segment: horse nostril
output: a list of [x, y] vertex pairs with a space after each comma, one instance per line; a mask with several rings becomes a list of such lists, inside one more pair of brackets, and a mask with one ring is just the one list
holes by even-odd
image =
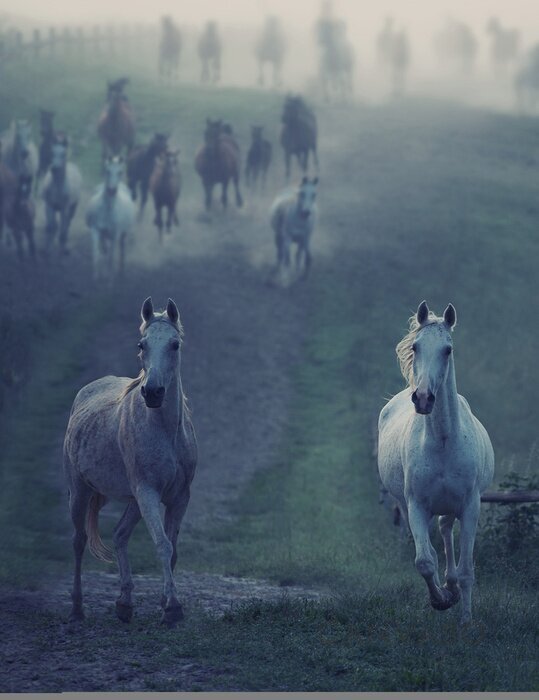
[[144, 385], [142, 385], [141, 388], [141, 393], [144, 398], [146, 395], [146, 389]]
[[414, 405], [417, 404], [418, 399], [417, 398], [417, 393], [415, 390], [412, 394], [411, 398]]

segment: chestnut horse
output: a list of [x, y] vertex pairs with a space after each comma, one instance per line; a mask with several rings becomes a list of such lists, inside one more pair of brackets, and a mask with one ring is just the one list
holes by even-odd
[[198, 151], [195, 158], [195, 168], [201, 178], [205, 192], [205, 204], [206, 210], [211, 210], [213, 187], [217, 184], [222, 184], [222, 194], [221, 199], [224, 209], [228, 204], [228, 197], [227, 193], [229, 181], [232, 180], [235, 188], [236, 204], [239, 208], [244, 204], [239, 185], [240, 165], [241, 164], [239, 147], [233, 136], [231, 128], [220, 120], [213, 120], [207, 119], [207, 126], [205, 132], [205, 143]]
[[100, 117], [97, 130], [98, 135], [103, 145], [102, 155], [103, 163], [107, 157], [121, 154], [122, 149], [126, 146], [128, 154], [133, 147], [135, 131], [133, 114], [128, 99], [123, 90], [128, 81], [128, 78], [122, 78], [112, 83], [108, 82], [108, 92], [107, 103]]
[[162, 208], [167, 209], [166, 231], [170, 234], [172, 224], [179, 226], [179, 222], [176, 208], [181, 188], [181, 179], [178, 161], [179, 150], [168, 151], [156, 160], [155, 166], [149, 184], [150, 190], [153, 196], [155, 211], [155, 217], [154, 222], [158, 229], [159, 242], [162, 243], [164, 225], [162, 215]]

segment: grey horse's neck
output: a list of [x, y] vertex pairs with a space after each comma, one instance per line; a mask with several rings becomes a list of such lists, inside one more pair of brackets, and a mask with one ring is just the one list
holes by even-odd
[[459, 405], [453, 356], [449, 358], [449, 364], [446, 379], [437, 392], [434, 406], [431, 414], [425, 417], [425, 423], [427, 428], [434, 436], [437, 440], [441, 440], [443, 444], [453, 434], [458, 430], [459, 422]]
[[180, 373], [178, 372], [177, 376], [172, 381], [167, 390], [162, 404], [160, 408], [147, 409], [150, 420], [157, 420], [164, 428], [171, 442], [175, 442], [177, 434], [181, 430], [184, 419], [184, 398]]

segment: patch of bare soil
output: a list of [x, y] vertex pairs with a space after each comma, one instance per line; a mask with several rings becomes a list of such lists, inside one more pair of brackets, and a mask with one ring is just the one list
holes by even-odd
[[[159, 625], [161, 584], [161, 577], [135, 575], [135, 614], [131, 625], [124, 625], [115, 618], [114, 602], [118, 594], [118, 579], [116, 575], [94, 572], [83, 575], [87, 621], [75, 627], [68, 623], [70, 578], [66, 576], [38, 592], [4, 590], [0, 598], [0, 611], [2, 619], [2, 638], [0, 644], [0, 692], [13, 692], [146, 690], [167, 684], [178, 690], [200, 689], [228, 672], [225, 668], [216, 668], [195, 663], [186, 656], [167, 663], [162, 657], [165, 647], [149, 650], [144, 641], [144, 635]], [[176, 576], [179, 595], [187, 617], [203, 613], [219, 617], [242, 604], [258, 600], [279, 601], [284, 597], [317, 600], [323, 595], [318, 591], [295, 586], [283, 588], [258, 580], [184, 572]], [[115, 634], [113, 655], [108, 638]], [[42, 618], [36, 626], [35, 617]]]

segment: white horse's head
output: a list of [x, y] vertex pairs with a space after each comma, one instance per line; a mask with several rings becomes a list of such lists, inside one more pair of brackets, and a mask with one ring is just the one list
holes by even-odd
[[302, 180], [298, 190], [297, 207], [301, 218], [307, 220], [312, 214], [315, 208], [316, 199], [317, 195], [318, 177], [316, 177], [311, 180], [305, 176]]
[[451, 331], [456, 323], [456, 311], [452, 304], [447, 305], [441, 320], [430, 313], [427, 304], [424, 300], [418, 307], [416, 318], [418, 328], [412, 345], [413, 357], [413, 377], [415, 389], [411, 397], [417, 413], [427, 415], [432, 412], [438, 390], [446, 380], [452, 351], [452, 344]]
[[114, 196], [117, 191], [122, 179], [124, 171], [124, 160], [122, 156], [114, 156], [107, 159], [105, 163], [105, 189], [109, 195]]
[[139, 355], [142, 365], [144, 375], [140, 385], [141, 393], [148, 408], [159, 408], [163, 403], [168, 389], [179, 376], [180, 368], [182, 329], [178, 308], [172, 299], [168, 299], [166, 311], [161, 313], [154, 311], [151, 296], [144, 301], [141, 311], [143, 322], [140, 329], [142, 337], [139, 343], [140, 351]]
[[67, 162], [68, 146], [69, 146], [67, 137], [61, 135], [57, 135], [51, 147], [51, 164], [50, 166], [53, 171], [63, 170]]

